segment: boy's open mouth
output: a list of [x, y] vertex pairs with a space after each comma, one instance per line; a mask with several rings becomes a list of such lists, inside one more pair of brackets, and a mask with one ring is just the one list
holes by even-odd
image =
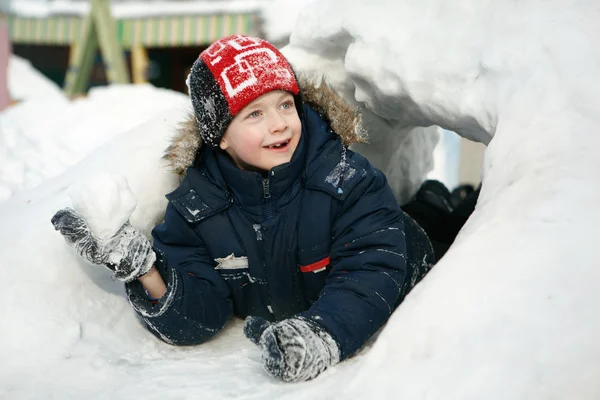
[[267, 146], [263, 146], [263, 148], [270, 150], [286, 150], [288, 147], [291, 140], [289, 139], [287, 140], [281, 141]]

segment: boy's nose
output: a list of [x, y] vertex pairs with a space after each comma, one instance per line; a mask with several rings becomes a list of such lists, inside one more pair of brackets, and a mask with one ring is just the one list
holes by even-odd
[[271, 134], [274, 134], [284, 132], [287, 127], [287, 122], [283, 116], [279, 115], [279, 113], [274, 113], [270, 116], [269, 121], [269, 129]]

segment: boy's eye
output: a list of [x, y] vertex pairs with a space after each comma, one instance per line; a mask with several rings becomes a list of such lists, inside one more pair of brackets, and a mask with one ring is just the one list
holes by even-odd
[[260, 111], [256, 110], [257, 111], [254, 111], [249, 114], [248, 115], [249, 118], [255, 118], [260, 116]]
[[285, 102], [280, 106], [284, 109], [289, 109], [293, 107], [293, 101], [289, 100], [291, 101], [287, 101]]

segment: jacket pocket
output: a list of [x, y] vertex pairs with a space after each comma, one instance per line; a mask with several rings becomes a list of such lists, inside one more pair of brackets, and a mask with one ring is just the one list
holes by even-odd
[[233, 253], [226, 257], [215, 259], [217, 266], [215, 266], [215, 270], [220, 273], [220, 274], [233, 291], [238, 290], [249, 284], [251, 280], [250, 278], [249, 271], [248, 260], [246, 256], [235, 257]]
[[234, 314], [243, 317], [251, 314], [255, 306], [256, 292], [257, 288], [253, 284], [255, 280], [250, 277], [248, 266], [239, 268], [216, 269], [220, 274], [230, 288], [234, 309]]
[[317, 261], [313, 262], [309, 264], [299, 265], [299, 270], [300, 270], [304, 285], [304, 289], [306, 297], [310, 304], [311, 304], [318, 300], [320, 293], [325, 285], [325, 281], [331, 268], [329, 255], [321, 257], [318, 257]]

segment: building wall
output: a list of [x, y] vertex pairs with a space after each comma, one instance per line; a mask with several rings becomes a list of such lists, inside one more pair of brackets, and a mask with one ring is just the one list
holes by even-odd
[[470, 184], [477, 186], [481, 181], [481, 171], [483, 163], [483, 159], [486, 146], [480, 143], [471, 141], [461, 137], [460, 152], [460, 162], [459, 175], [461, 184]]
[[8, 106], [10, 97], [9, 95], [7, 78], [8, 70], [8, 65], [10, 54], [10, 45], [6, 20], [0, 16], [0, 110], [2, 110]]

